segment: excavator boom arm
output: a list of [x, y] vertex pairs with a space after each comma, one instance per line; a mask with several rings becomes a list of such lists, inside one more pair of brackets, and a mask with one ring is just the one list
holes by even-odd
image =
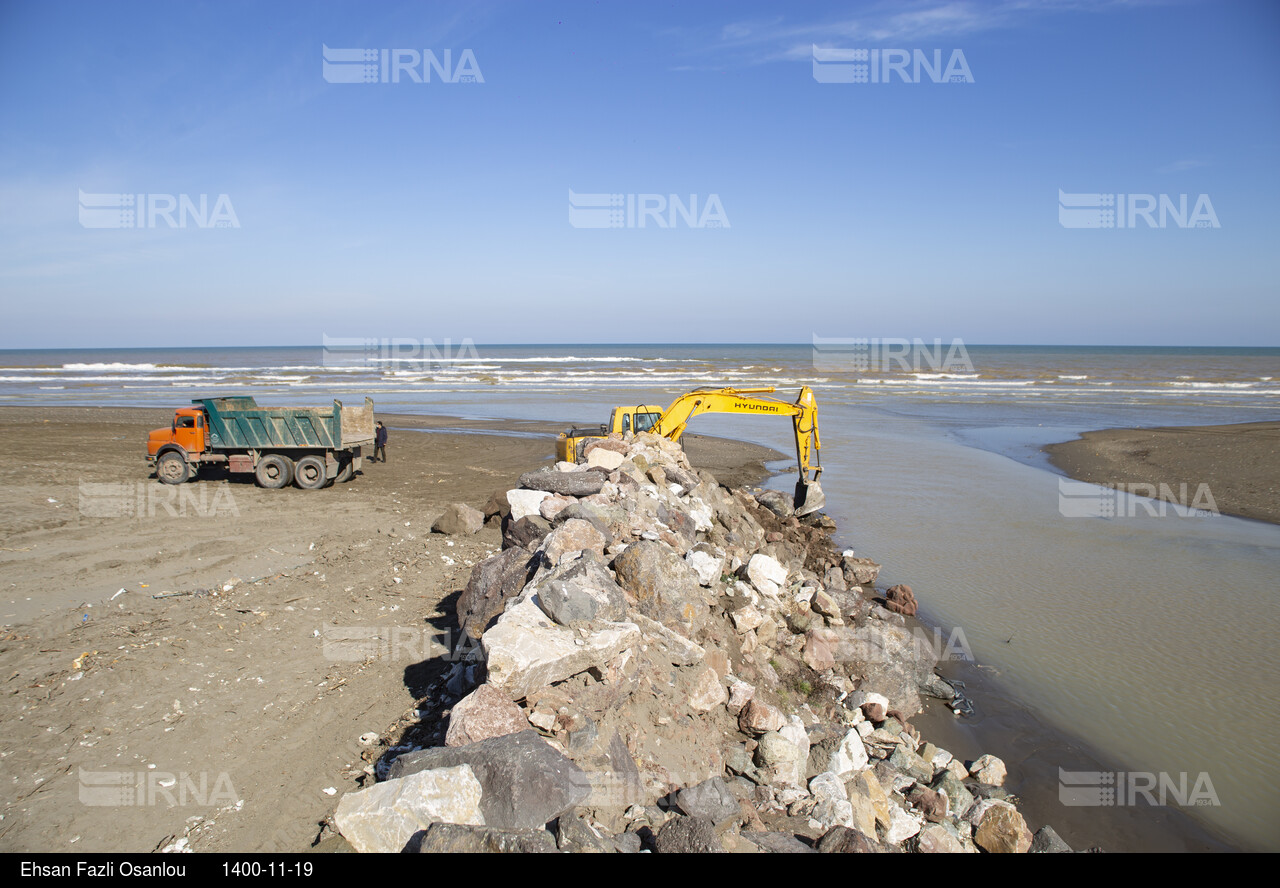
[[799, 475], [796, 496], [797, 504], [805, 503], [809, 507], [805, 514], [821, 507], [821, 491], [817, 484], [822, 469], [819, 461], [820, 441], [818, 429], [816, 401], [811, 389], [805, 385], [795, 403], [754, 396], [774, 392], [774, 388], [699, 390], [680, 396], [668, 408], [652, 431], [677, 442], [692, 418], [705, 413], [718, 413], [792, 416], [794, 427]]

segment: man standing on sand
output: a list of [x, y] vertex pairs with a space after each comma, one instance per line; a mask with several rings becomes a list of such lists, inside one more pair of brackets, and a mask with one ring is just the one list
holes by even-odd
[[378, 421], [376, 424], [375, 439], [375, 451], [371, 461], [378, 461], [379, 454], [383, 463], [387, 462], [386, 453], [386, 447], [388, 435], [387, 430], [382, 422]]

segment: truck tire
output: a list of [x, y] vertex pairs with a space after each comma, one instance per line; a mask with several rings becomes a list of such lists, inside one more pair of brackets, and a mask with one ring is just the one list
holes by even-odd
[[297, 461], [294, 474], [294, 482], [300, 489], [319, 489], [325, 487], [327, 482], [325, 461], [320, 457], [313, 455], [303, 457]]
[[292, 461], [287, 457], [280, 454], [267, 454], [260, 458], [255, 473], [255, 478], [259, 486], [269, 489], [278, 489], [287, 486], [293, 479], [294, 469]]
[[339, 483], [344, 483], [350, 480], [354, 477], [355, 472], [353, 459], [349, 458], [342, 462], [337, 475], [335, 481]]
[[188, 480], [190, 473], [189, 467], [185, 458], [181, 453], [174, 451], [169, 451], [160, 456], [156, 463], [156, 472], [158, 480], [162, 483], [174, 485], [183, 483]]

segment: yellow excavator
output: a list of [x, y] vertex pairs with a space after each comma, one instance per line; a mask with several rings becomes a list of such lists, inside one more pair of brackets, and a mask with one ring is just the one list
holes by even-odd
[[615, 407], [607, 425], [585, 429], [573, 428], [559, 435], [556, 444], [556, 459], [573, 463], [582, 461], [584, 447], [591, 440], [618, 433], [626, 437], [647, 431], [678, 443], [690, 419], [703, 413], [724, 413], [792, 416], [795, 434], [799, 477], [795, 490], [795, 511], [800, 517], [822, 509], [826, 499], [818, 482], [822, 469], [819, 460], [820, 443], [817, 420], [817, 406], [812, 390], [805, 385], [794, 403], [751, 395], [774, 393], [775, 387], [747, 388], [698, 389], [680, 396], [664, 411], [660, 407], [645, 405]]

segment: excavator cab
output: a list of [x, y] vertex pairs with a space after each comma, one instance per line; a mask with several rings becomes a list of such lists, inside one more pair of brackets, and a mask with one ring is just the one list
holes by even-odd
[[661, 418], [661, 412], [636, 412], [634, 415], [634, 433], [649, 432], [655, 427]]
[[612, 412], [608, 426], [610, 432], [616, 432], [625, 435], [653, 431], [662, 418], [663, 413], [662, 408], [644, 405], [618, 407]]

